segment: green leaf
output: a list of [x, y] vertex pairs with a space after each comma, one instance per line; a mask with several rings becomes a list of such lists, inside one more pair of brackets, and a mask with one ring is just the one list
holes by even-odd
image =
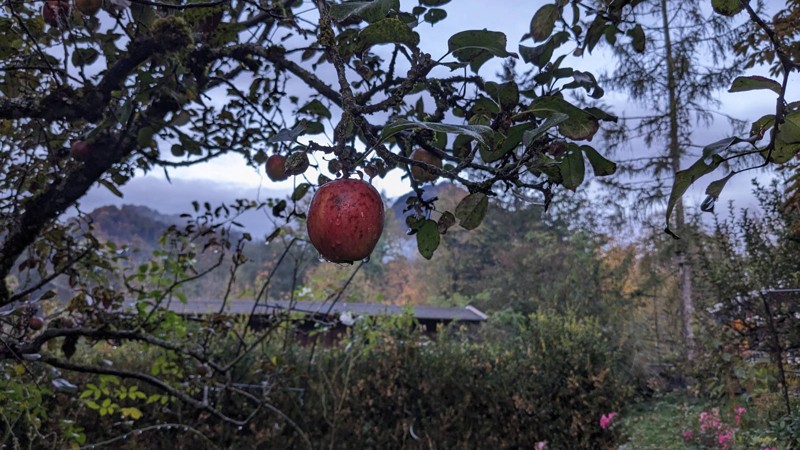
[[486, 214], [488, 207], [488, 197], [482, 193], [472, 193], [463, 198], [456, 207], [455, 212], [455, 216], [459, 221], [459, 225], [466, 229], [471, 230], [476, 228], [480, 225]]
[[292, 129], [283, 129], [279, 130], [276, 134], [267, 139], [267, 143], [269, 144], [286, 141], [295, 141], [298, 137], [304, 133], [307, 126], [305, 122], [301, 121], [296, 124]]
[[403, 131], [415, 128], [427, 129], [432, 131], [464, 135], [468, 136], [485, 145], [493, 138], [494, 132], [490, 127], [481, 125], [454, 125], [431, 122], [415, 122], [402, 120], [386, 126], [381, 133], [381, 142]]
[[738, 143], [743, 142], [742, 138], [734, 137], [729, 137], [713, 143], [708, 145], [704, 147], [702, 152], [703, 158], [707, 158], [711, 156], [719, 153]]
[[646, 39], [645, 34], [643, 28], [639, 23], [636, 26], [627, 32], [627, 35], [632, 38], [632, 46], [637, 53], [642, 53], [645, 51], [646, 43]]
[[784, 143], [800, 143], [800, 111], [796, 111], [786, 115], [783, 124], [780, 125], [778, 136]]
[[534, 64], [538, 67], [543, 68], [549, 63], [553, 55], [554, 50], [569, 40], [569, 32], [563, 31], [554, 34], [542, 44], [534, 47], [528, 47], [523, 45], [519, 45], [519, 50], [523, 61]]
[[333, 19], [337, 21], [342, 21], [356, 15], [370, 23], [378, 21], [387, 17], [388, 13], [392, 10], [396, 11], [400, 11], [400, 4], [399, 0], [375, 0], [373, 1], [360, 1], [337, 4], [332, 4], [330, 8], [330, 14]]
[[[677, 202], [694, 182], [703, 176], [712, 172], [725, 160], [716, 153], [710, 155], [710, 163], [705, 163], [706, 157], [700, 158], [691, 166], [687, 169], [677, 172], [675, 178], [668, 202], [666, 213], [666, 225], [665, 232], [675, 238], [679, 237], [671, 231], [669, 226], [671, 215]], [[706, 147], [706, 149], [715, 145]]]
[[424, 16], [424, 20], [429, 23], [434, 24], [440, 21], [445, 19], [447, 17], [447, 13], [444, 9], [436, 8], [432, 8], [426, 12]]
[[152, 27], [153, 23], [158, 17], [156, 13], [155, 8], [151, 5], [134, 2], [130, 6], [130, 11], [132, 19], [138, 24], [146, 29], [150, 29]]
[[[776, 139], [774, 148], [771, 154], [769, 154], [769, 162], [780, 164], [784, 164], [793, 158], [800, 150], [800, 143], [786, 143], [779, 135]], [[766, 157], [768, 152], [762, 152], [762, 156]]]
[[420, 38], [419, 34], [415, 32], [406, 24], [400, 20], [395, 18], [386, 18], [374, 23], [370, 24], [359, 33], [357, 47], [360, 52], [374, 45], [394, 43], [403, 44], [412, 48], [416, 48], [420, 42]]
[[717, 13], [721, 15], [728, 16], [733, 16], [737, 14], [744, 8], [742, 5], [740, 0], [712, 0], [711, 2], [713, 10]]
[[419, 4], [426, 6], [441, 6], [446, 4], [450, 2], [450, 0], [419, 0]]
[[531, 146], [535, 139], [553, 127], [569, 119], [569, 115], [562, 113], [558, 113], [556, 112], [548, 116], [543, 123], [533, 130], [529, 130], [524, 133], [522, 142], [527, 147]]
[[139, 130], [137, 137], [137, 144], [142, 148], [148, 147], [152, 145], [153, 141], [153, 137], [155, 130], [151, 127], [144, 127]]
[[563, 158], [559, 164], [559, 169], [562, 179], [562, 185], [566, 188], [575, 191], [585, 178], [585, 166], [583, 156], [580, 147], [574, 144], [569, 144], [568, 149]]
[[528, 110], [538, 117], [550, 117], [556, 113], [562, 113], [570, 117], [559, 125], [559, 132], [566, 137], [577, 140], [591, 140], [594, 135], [599, 129], [599, 121], [591, 114], [558, 97], [548, 96], [535, 99]]
[[331, 119], [332, 115], [328, 108], [320, 101], [318, 99], [314, 99], [308, 103], [298, 110], [298, 113], [312, 115], [326, 118]]
[[528, 47], [523, 45], [519, 45], [519, 51], [523, 61], [533, 64], [540, 68], [545, 67], [552, 57], [555, 47], [551, 41], [548, 41], [543, 44], [533, 47]]
[[[529, 122], [516, 125], [508, 129], [506, 136], [494, 141], [488, 146], [482, 146], [479, 148], [481, 157], [485, 162], [490, 163], [499, 160], [509, 152], [514, 149], [522, 142], [525, 132], [535, 127], [536, 122]], [[497, 136], [503, 136], [498, 133]]]
[[294, 201], [298, 201], [304, 197], [308, 191], [311, 186], [309, 183], [300, 183], [295, 189], [290, 198]]
[[427, 218], [418, 228], [416, 233], [418, 250], [423, 257], [429, 260], [431, 259], [440, 242], [440, 237], [437, 222]]
[[586, 34], [585, 41], [585, 45], [588, 50], [590, 54], [593, 49], [599, 41], [604, 34], [606, 25], [606, 20], [604, 16], [605, 15], [597, 14], [594, 19], [590, 26]]
[[586, 155], [592, 167], [595, 176], [606, 176], [614, 174], [616, 171], [616, 164], [601, 155], [592, 147], [585, 145], [580, 147]]
[[72, 54], [71, 59], [72, 64], [76, 66], [84, 66], [93, 64], [98, 58], [100, 54], [99, 51], [93, 48], [76, 48]]
[[120, 411], [123, 417], [129, 417], [135, 420], [136, 420], [140, 419], [143, 415], [143, 414], [138, 408], [134, 407], [123, 407]]
[[794, 112], [789, 114], [785, 118], [785, 122], [781, 124], [775, 140], [774, 147], [771, 153], [766, 151], [761, 152], [764, 157], [769, 157], [769, 162], [780, 164], [785, 163], [794, 157], [800, 150], [800, 112]]
[[775, 114], [767, 114], [752, 123], [750, 131], [750, 136], [757, 135], [763, 137], [767, 130], [773, 127], [775, 122]]
[[99, 179], [97, 182], [105, 187], [115, 195], [120, 198], [123, 198], [123, 195], [115, 185], [109, 181], [104, 179]]
[[500, 84], [490, 81], [485, 83], [484, 90], [500, 105], [503, 110], [511, 110], [516, 107], [519, 102], [519, 90], [517, 84], [513, 81]]
[[701, 210], [708, 212], [713, 212], [715, 203], [727, 182], [735, 175], [735, 172], [731, 172], [723, 178], [710, 183], [706, 190], [707, 198], [701, 203]]
[[728, 92], [742, 92], [746, 91], [768, 89], [780, 94], [781, 90], [781, 85], [777, 81], [761, 76], [740, 76], [733, 80], [732, 84]]
[[448, 50], [461, 62], [469, 62], [472, 70], [477, 73], [481, 65], [492, 57], [517, 57], [517, 55], [506, 50], [507, 39], [505, 33], [491, 31], [485, 30], [468, 30], [457, 33], [450, 37], [448, 41]]
[[456, 219], [453, 213], [449, 212], [450, 211], [445, 211], [441, 216], [437, 222], [437, 226], [440, 234], [446, 234], [447, 230], [452, 226], [456, 224]]
[[554, 29], [556, 20], [557, 20], [560, 14], [559, 8], [554, 4], [547, 4], [540, 8], [534, 15], [530, 24], [530, 33], [535, 42], [543, 41], [548, 38]]
[[473, 139], [468, 136], [460, 134], [455, 138], [453, 143], [452, 150], [453, 155], [458, 158], [462, 159], [468, 157], [471, 152], [472, 148], [471, 143]]

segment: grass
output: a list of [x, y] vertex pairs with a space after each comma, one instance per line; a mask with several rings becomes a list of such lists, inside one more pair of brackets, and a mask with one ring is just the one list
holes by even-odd
[[621, 422], [623, 434], [628, 438], [624, 448], [631, 450], [683, 450], [687, 449], [682, 437], [682, 432], [689, 427], [696, 424], [700, 412], [712, 406], [706, 402], [681, 396], [673, 395], [638, 404], [624, 414]]
[[[724, 400], [697, 399], [682, 395], [672, 394], [635, 405], [621, 414], [617, 430], [623, 437], [620, 449], [629, 450], [691, 450], [708, 448], [685, 443], [682, 434], [686, 429], [693, 429], [696, 433], [699, 423], [699, 416], [702, 411], [709, 411], [718, 407], [725, 417], [725, 411], [733, 411], [733, 405]], [[767, 430], [771, 428], [767, 419], [758, 413], [755, 405], [744, 405], [740, 402], [736, 406], [746, 406], [748, 410], [742, 417], [742, 426], [736, 434], [736, 441], [731, 450], [759, 450], [768, 447], [776, 447], [782, 450], [793, 447], [779, 446], [773, 433]], [[730, 418], [725, 419], [730, 423]]]

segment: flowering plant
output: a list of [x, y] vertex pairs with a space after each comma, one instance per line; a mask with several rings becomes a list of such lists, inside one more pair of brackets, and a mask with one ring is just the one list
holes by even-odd
[[617, 412], [611, 412], [608, 414], [603, 414], [600, 419], [600, 427], [605, 430], [609, 428], [618, 414]]
[[687, 429], [682, 432], [683, 440], [688, 444], [695, 444], [701, 448], [727, 450], [733, 449], [736, 433], [741, 425], [742, 418], [746, 411], [745, 407], [736, 407], [734, 411], [733, 424], [727, 423], [721, 418], [719, 409], [715, 408], [710, 411], [702, 411], [698, 418], [698, 427], [695, 429]]

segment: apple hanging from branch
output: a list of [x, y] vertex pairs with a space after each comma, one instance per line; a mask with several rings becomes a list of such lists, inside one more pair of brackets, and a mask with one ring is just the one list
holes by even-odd
[[282, 181], [287, 179], [288, 177], [286, 173], [285, 162], [286, 164], [286, 156], [275, 154], [270, 156], [267, 160], [266, 165], [266, 172], [268, 177], [273, 181]]
[[384, 224], [384, 206], [380, 195], [374, 187], [365, 181], [354, 179], [338, 179], [322, 185], [315, 194], [308, 209], [307, 222], [308, 234], [312, 244], [326, 260], [336, 263], [350, 263], [368, 258], [381, 236]]
[[42, 12], [42, 16], [45, 23], [52, 27], [61, 28], [67, 25], [66, 24], [70, 13], [71, 6], [68, 0], [47, 0], [43, 6]]
[[103, 0], [75, 0], [75, 7], [83, 14], [87, 16], [93, 16], [101, 9]]
[[[413, 160], [426, 163], [438, 168], [442, 169], [442, 159], [433, 153], [422, 148], [417, 148], [411, 153], [410, 158]], [[438, 175], [421, 167], [415, 166], [410, 166], [411, 176], [417, 181], [422, 183], [435, 181], [438, 177]]]

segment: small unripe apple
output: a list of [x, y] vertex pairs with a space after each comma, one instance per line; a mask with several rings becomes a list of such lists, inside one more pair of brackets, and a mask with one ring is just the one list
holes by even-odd
[[35, 315], [30, 318], [28, 323], [28, 327], [33, 330], [40, 330], [44, 327], [45, 323], [45, 320], [41, 316]]
[[282, 181], [287, 179], [286, 171], [285, 167], [286, 157], [278, 154], [275, 154], [270, 156], [267, 160], [266, 165], [266, 172], [269, 178], [273, 181]]
[[81, 140], [77, 140], [72, 142], [71, 146], [70, 151], [71, 156], [77, 160], [82, 161], [87, 161], [91, 159], [92, 153], [92, 146], [87, 141]]
[[195, 369], [196, 374], [200, 376], [206, 376], [209, 372], [209, 368], [207, 365], [203, 364], [198, 364]]
[[380, 195], [374, 187], [365, 181], [354, 179], [339, 179], [327, 183], [318, 189], [310, 204], [307, 217], [307, 231], [312, 244], [326, 260], [336, 263], [349, 263], [367, 258], [373, 251], [382, 233], [384, 222], [384, 206]]
[[[417, 148], [411, 153], [410, 158], [413, 160], [423, 162], [429, 164], [438, 168], [442, 168], [442, 160], [436, 155], [422, 148]], [[438, 175], [420, 167], [412, 165], [410, 169], [412, 177], [419, 182], [430, 182], [437, 179]]]
[[47, 0], [43, 6], [42, 12], [42, 16], [45, 23], [52, 27], [61, 27], [65, 25], [70, 13], [70, 5], [68, 0]]
[[94, 16], [100, 9], [102, 5], [102, 0], [75, 0], [75, 7], [83, 14], [89, 16]]

